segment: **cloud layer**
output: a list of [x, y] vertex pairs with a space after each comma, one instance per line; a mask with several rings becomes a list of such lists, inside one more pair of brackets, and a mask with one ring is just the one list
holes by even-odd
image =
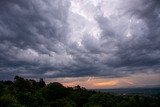
[[1, 0], [0, 3], [0, 74], [0, 79], [9, 79], [16, 75], [21, 75], [27, 77], [32, 77], [37, 78], [41, 77], [45, 78], [68, 77], [100, 76], [115, 77], [127, 76], [136, 73], [145, 73], [149, 72], [160, 73], [160, 0], [125, 0], [121, 1], [117, 0], [47, 0]]

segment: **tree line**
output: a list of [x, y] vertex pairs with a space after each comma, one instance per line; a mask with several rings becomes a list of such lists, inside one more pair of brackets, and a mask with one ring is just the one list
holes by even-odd
[[29, 79], [25, 79], [21, 77], [17, 76], [15, 76], [14, 81], [0, 81], [0, 107], [160, 107], [160, 97], [159, 95], [155, 96], [132, 95], [124, 95], [109, 93], [99, 92], [91, 90], [88, 90], [78, 85], [74, 87], [65, 87], [61, 84], [57, 82], [54, 82], [47, 84], [41, 79], [38, 81], [33, 80]]

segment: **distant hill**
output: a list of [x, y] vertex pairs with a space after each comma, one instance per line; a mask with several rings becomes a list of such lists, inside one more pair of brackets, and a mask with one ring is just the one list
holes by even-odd
[[125, 88], [111, 89], [94, 89], [95, 91], [106, 92], [114, 93], [121, 94], [130, 94], [145, 95], [160, 95], [160, 87], [153, 87], [149, 88]]

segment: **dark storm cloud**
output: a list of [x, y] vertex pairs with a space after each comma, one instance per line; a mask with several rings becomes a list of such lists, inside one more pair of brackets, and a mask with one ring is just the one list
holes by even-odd
[[[114, 2], [115, 6], [107, 8], [107, 9], [111, 8], [108, 13], [105, 13], [107, 5], [104, 5], [106, 1], [102, 1], [95, 5], [84, 1], [64, 0], [1, 0], [0, 3], [0, 75], [0, 79], [4, 79], [11, 78], [15, 75], [21, 75], [27, 77], [44, 77], [48, 78], [55, 77], [72, 77], [95, 76], [101, 76], [116, 77], [128, 75], [139, 72], [159, 72], [160, 66], [160, 35], [160, 4], [159, 0], [125, 0], [122, 2], [118, 1]], [[82, 9], [77, 10], [77, 6], [81, 6]], [[74, 6], [76, 2], [80, 3], [74, 7]]]
[[[113, 42], [109, 43], [114, 45], [117, 49], [115, 53], [112, 55], [116, 58], [114, 59], [112, 58], [108, 61], [106, 61], [106, 65], [111, 66], [109, 67], [119, 68], [123, 68], [122, 71], [126, 71], [125, 74], [131, 74], [136, 72], [145, 71], [147, 72], [149, 68], [151, 73], [152, 72], [159, 72], [160, 58], [159, 56], [160, 52], [160, 47], [159, 49], [160, 43], [160, 35], [159, 37], [160, 31], [160, 2], [157, 0], [141, 0], [141, 2], [138, 2], [140, 5], [137, 4], [137, 1], [134, 1], [128, 0], [129, 5], [124, 10], [120, 15], [127, 16], [133, 21], [131, 25], [130, 30], [131, 34], [128, 36], [132, 36], [127, 38], [123, 37], [126, 35], [127, 36], [128, 35], [123, 33], [125, 32], [121, 32], [115, 33], [118, 31], [114, 31], [118, 29], [111, 28], [105, 25], [109, 24], [108, 19], [103, 17], [99, 17], [98, 20], [100, 26], [103, 31], [103, 35], [104, 35], [102, 39], [106, 38], [107, 39]], [[139, 24], [134, 25], [134, 20], [140, 20], [144, 22]], [[117, 30], [123, 31], [124, 27], [122, 25], [120, 29]], [[118, 69], [118, 72], [119, 70], [121, 75], [121, 73], [120, 69]], [[106, 46], [107, 44], [109, 42], [106, 42]], [[133, 4], [132, 6], [130, 5]], [[119, 18], [121, 17], [116, 17]]]
[[148, 0], [143, 2], [144, 7], [134, 10], [132, 10], [133, 16], [135, 16], [143, 20], [145, 23], [148, 29], [146, 31], [142, 28], [139, 29], [144, 33], [140, 35], [138, 35], [135, 30], [135, 34], [134, 35], [138, 37], [136, 38], [134, 38], [127, 42], [122, 44], [121, 42], [120, 45], [120, 51], [117, 53], [116, 53], [119, 57], [120, 55], [120, 66], [144, 66], [151, 67], [156, 65], [159, 66], [160, 64], [160, 59], [159, 55], [160, 51], [160, 35], [159, 37], [160, 31], [160, 2], [157, 0]]
[[[1, 40], [3, 43], [14, 44], [14, 46], [21, 48], [30, 48], [37, 49], [38, 44], [42, 44], [48, 48], [45, 50], [42, 49], [38, 51], [47, 51], [47, 49], [51, 49], [52, 48], [47, 45], [52, 43], [50, 42], [57, 42], [62, 41], [60, 36], [64, 37], [64, 33], [62, 36], [61, 32], [66, 33], [67, 28], [66, 27], [66, 21], [65, 17], [67, 17], [67, 9], [69, 5], [68, 3], [64, 4], [67, 6], [63, 6], [62, 3], [64, 1], [52, 1], [52, 5], [49, 0], [45, 1], [38, 1], [36, 0], [32, 1], [22, 0], [24, 1], [16, 0], [2, 0], [0, 4], [1, 4]], [[54, 12], [49, 12], [52, 11]]]
[[[0, 65], [1, 67], [6, 66], [9, 68], [16, 68], [17, 66], [17, 71], [21, 71], [18, 69], [19, 67], [28, 66], [25, 68], [29, 71], [30, 66], [35, 65], [35, 68], [37, 68], [38, 64], [42, 64], [47, 62], [43, 62], [43, 59], [47, 61], [49, 60], [50, 56], [50, 52], [57, 53], [62, 53], [64, 49], [60, 49], [65, 41], [65, 35], [67, 31], [67, 23], [66, 21], [68, 9], [70, 4], [66, 1], [56, 0], [52, 1], [48, 0], [46, 1], [40, 0], [42, 1], [36, 0], [32, 1], [24, 0], [1, 0], [0, 3], [0, 37], [0, 52], [1, 50], [0, 57]], [[37, 69], [34, 69], [37, 71], [30, 71], [33, 72], [37, 72], [37, 73], [41, 70]], [[7, 68], [6, 71], [7, 73]]]

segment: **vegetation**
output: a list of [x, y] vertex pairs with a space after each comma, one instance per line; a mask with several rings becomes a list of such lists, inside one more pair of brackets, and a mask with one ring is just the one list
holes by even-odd
[[86, 89], [79, 86], [73, 87], [65, 87], [61, 84], [57, 82], [50, 83], [46, 85], [42, 78], [38, 83], [34, 80], [27, 79], [21, 78], [23, 77], [16, 76], [13, 81], [0, 81], [0, 107], [160, 107], [160, 96], [152, 96], [132, 95], [120, 95], [108, 93], [104, 93], [100, 92], [86, 90]]

